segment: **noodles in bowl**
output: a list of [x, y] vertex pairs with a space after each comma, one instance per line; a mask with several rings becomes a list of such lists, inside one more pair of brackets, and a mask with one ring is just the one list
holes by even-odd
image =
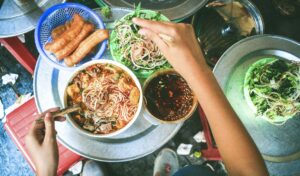
[[140, 27], [133, 23], [132, 20], [135, 17], [156, 21], [170, 21], [167, 17], [157, 12], [150, 10], [141, 10], [139, 5], [135, 10], [135, 11], [126, 15], [120, 19], [115, 22], [114, 27], [110, 35], [110, 49], [113, 59], [125, 65], [131, 69], [139, 78], [147, 78], [157, 70], [162, 69], [170, 68], [171, 66], [167, 61], [158, 47], [154, 42], [144, 37], [138, 33]]
[[70, 106], [76, 104], [80, 104], [82, 111], [69, 114], [71, 123], [83, 133], [93, 137], [97, 136], [106, 137], [115, 135], [120, 133], [129, 127], [136, 119], [140, 111], [142, 102], [141, 87], [138, 80], [131, 71], [124, 66], [113, 61], [105, 60], [99, 60], [82, 66], [73, 76], [67, 86], [65, 93], [65, 105]]

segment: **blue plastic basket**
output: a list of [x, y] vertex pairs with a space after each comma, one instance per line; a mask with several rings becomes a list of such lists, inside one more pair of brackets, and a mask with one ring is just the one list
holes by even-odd
[[90, 22], [94, 24], [96, 29], [104, 29], [105, 27], [102, 20], [100, 16], [96, 14], [93, 10], [87, 7], [80, 4], [74, 3], [61, 3], [50, 8], [46, 10], [40, 18], [35, 31], [35, 43], [38, 50], [43, 59], [48, 60], [50, 64], [51, 64], [58, 69], [62, 69], [71, 71], [86, 62], [92, 60], [100, 59], [106, 48], [107, 44], [107, 39], [101, 43], [94, 49], [95, 53], [90, 54], [83, 59], [80, 63], [73, 67], [69, 67], [65, 65], [63, 60], [58, 61], [54, 55], [44, 49], [44, 45], [48, 42], [52, 40], [51, 35], [51, 31], [56, 27], [63, 24], [72, 19], [73, 14], [77, 13], [81, 15], [85, 20]]

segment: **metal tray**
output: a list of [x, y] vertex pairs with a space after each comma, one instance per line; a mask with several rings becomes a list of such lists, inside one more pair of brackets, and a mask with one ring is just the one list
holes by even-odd
[[32, 3], [31, 2], [29, 6], [24, 6], [21, 8], [15, 4], [13, 0], [4, 0], [0, 10], [0, 38], [4, 38], [9, 37], [20, 35], [30, 31], [34, 29], [36, 25], [39, 18], [43, 12], [43, 10], [44, 10], [56, 4], [63, 2], [65, 2], [65, 0], [40, 0], [38, 4]]
[[300, 62], [300, 44], [288, 39], [279, 36], [263, 35], [259, 35], [257, 36], [249, 37], [237, 43], [231, 47], [224, 53], [214, 69], [214, 73], [220, 85], [224, 91], [229, 101], [247, 129], [265, 158], [267, 160], [275, 162], [285, 162], [295, 160], [300, 158], [300, 140], [299, 136], [300, 132], [300, 121], [299, 116], [289, 120], [282, 126], [274, 126], [263, 120], [255, 118], [255, 114], [250, 109], [245, 101], [243, 90], [243, 85], [245, 74], [251, 64], [264, 56], [276, 56], [282, 59], [297, 61]]
[[[114, 137], [98, 140], [89, 139], [81, 135], [67, 122], [56, 122], [57, 136], [60, 142], [64, 144], [68, 148], [78, 154], [91, 159], [108, 162], [114, 162], [127, 161], [139, 158], [151, 153], [160, 148], [174, 136], [182, 126], [182, 124], [163, 125], [155, 126], [149, 123], [141, 114], [133, 125], [128, 130], [121, 134]], [[65, 71], [56, 69], [47, 63], [45, 59], [39, 57], [34, 74], [34, 80], [33, 85], [36, 104], [39, 111], [41, 112], [51, 107], [62, 107], [63, 103], [63, 95], [66, 83], [70, 77], [72, 72]], [[113, 8], [112, 11], [114, 19], [118, 19], [128, 13], [131, 9], [117, 8]], [[108, 49], [102, 58], [111, 59], [111, 56]], [[109, 19], [111, 23], [113, 19]]]
[[142, 1], [136, 0], [101, 0], [112, 6], [127, 7], [134, 8], [134, 4], [137, 5], [140, 1], [141, 3], [142, 8], [155, 10], [160, 12], [168, 17], [170, 20], [175, 21], [180, 21], [192, 15], [198, 10], [205, 5], [208, 0], [146, 0]]

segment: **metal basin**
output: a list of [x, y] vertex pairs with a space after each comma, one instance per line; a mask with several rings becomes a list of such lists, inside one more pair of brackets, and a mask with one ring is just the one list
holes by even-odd
[[225, 1], [220, 1], [224, 5], [217, 5], [210, 3], [204, 8], [199, 11], [193, 16], [192, 23], [195, 29], [196, 35], [200, 44], [204, 54], [207, 61], [210, 66], [214, 66], [218, 60], [221, 55], [232, 45], [240, 40], [249, 36], [256, 35], [264, 33], [264, 25], [262, 16], [259, 11], [256, 7], [251, 1], [247, 0]]

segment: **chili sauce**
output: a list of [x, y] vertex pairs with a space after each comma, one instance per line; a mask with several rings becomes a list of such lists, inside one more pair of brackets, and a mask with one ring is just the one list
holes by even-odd
[[146, 106], [150, 113], [157, 118], [166, 121], [174, 121], [182, 118], [186, 116], [191, 110], [193, 103], [194, 96], [192, 91], [185, 80], [179, 75], [174, 73], [170, 73], [166, 74], [163, 74], [156, 77], [151, 80], [147, 86], [145, 90]]

